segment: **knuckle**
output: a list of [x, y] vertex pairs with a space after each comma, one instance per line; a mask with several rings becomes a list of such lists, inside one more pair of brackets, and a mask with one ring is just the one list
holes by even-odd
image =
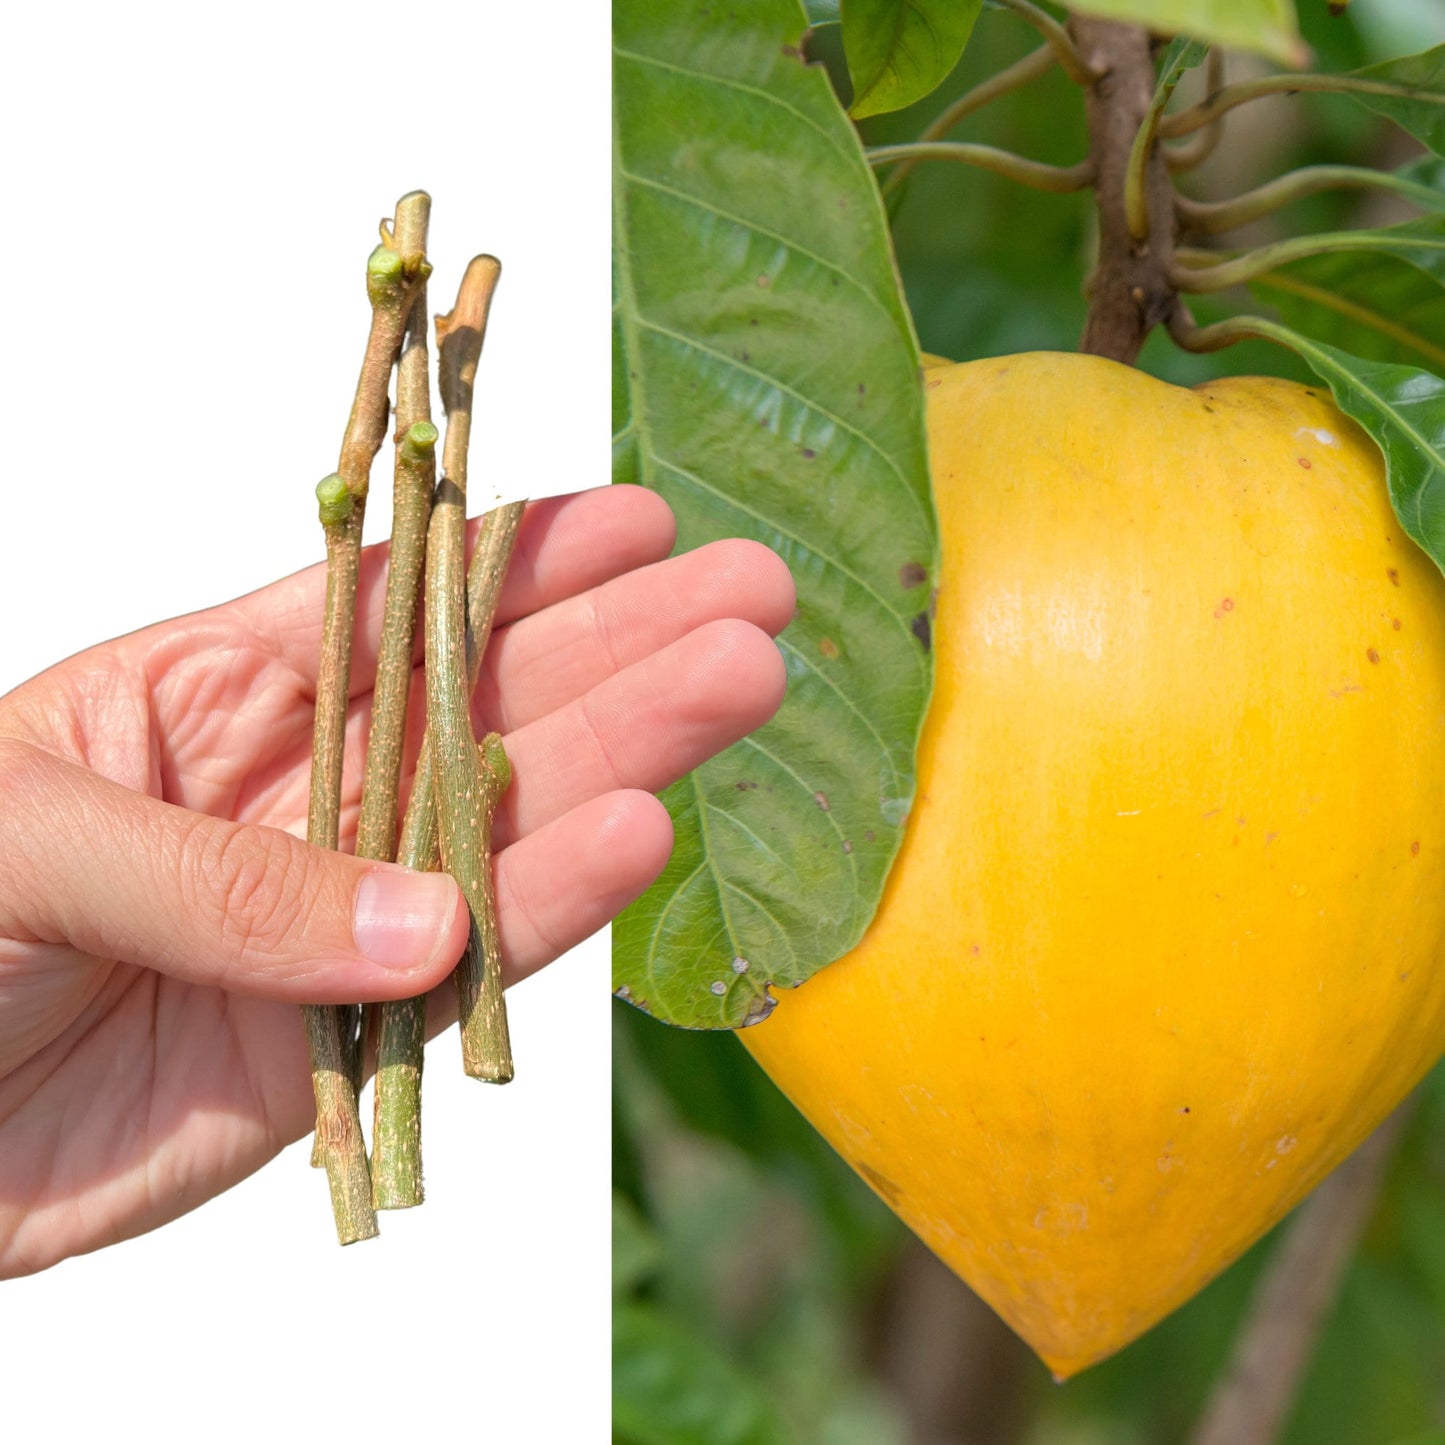
[[199, 907], [209, 915], [222, 945], [229, 952], [274, 952], [280, 948], [305, 917], [310, 871], [303, 846], [287, 833], [265, 828], [208, 828], [200, 840], [193, 881]]

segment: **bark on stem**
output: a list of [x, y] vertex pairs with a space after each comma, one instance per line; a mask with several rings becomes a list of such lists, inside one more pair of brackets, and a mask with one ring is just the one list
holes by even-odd
[[1156, 142], [1144, 164], [1141, 192], [1148, 220], [1147, 234], [1137, 239], [1130, 234], [1125, 205], [1129, 159], [1135, 138], [1149, 113], [1157, 82], [1149, 35], [1145, 29], [1076, 15], [1069, 21], [1079, 52], [1100, 78], [1086, 93], [1086, 118], [1094, 167], [1099, 230], [1099, 260], [1087, 286], [1089, 312], [1079, 349], [1132, 364], [1150, 328], [1169, 319], [1177, 300], [1167, 275], [1173, 248], [1173, 193], [1163, 152]]
[[[425, 871], [439, 866], [431, 854], [419, 861], [398, 854], [396, 843], [397, 798], [429, 520], [435, 481], [436, 428], [432, 426], [425, 278], [413, 302], [397, 370], [397, 444], [394, 477], [394, 525], [377, 681], [358, 832], [358, 854], [392, 859]], [[420, 1095], [424, 1040], [424, 1007], [408, 1001], [382, 1004], [374, 1013], [377, 1039], [377, 1067], [374, 1098], [372, 1177], [374, 1203], [378, 1209], [413, 1207], [423, 1202], [420, 1138]], [[398, 202], [393, 242], [403, 257], [424, 256], [430, 200], [418, 191]]]
[[[426, 1003], [425, 997], [384, 1004], [381, 1013], [373, 1176], [378, 1207], [404, 1207], [380, 1202], [384, 1193], [389, 1198], [421, 1197], [420, 1088], [425, 1043]], [[524, 511], [524, 502], [513, 502], [497, 508], [485, 517], [468, 572], [466, 644], [468, 697], [474, 692], [501, 588]], [[441, 867], [431, 731], [423, 739], [398, 848], [398, 862], [415, 869], [435, 870]]]
[[484, 255], [470, 262], [452, 312], [437, 320], [442, 397], [448, 414], [443, 471], [428, 535], [426, 626], [427, 694], [442, 861], [466, 894], [473, 924], [468, 947], [455, 973], [465, 1073], [494, 1082], [507, 1082], [514, 1076], [503, 989], [490, 846], [492, 813], [511, 776], [499, 737], [490, 733], [480, 749], [472, 732], [466, 662], [464, 572], [467, 463], [476, 371], [500, 264]]
[[[396, 361], [411, 304], [426, 267], [421, 257], [407, 258], [385, 241], [367, 259], [367, 287], [372, 313], [362, 367], [341, 447], [337, 473], [322, 486], [336, 483], [328, 498], [321, 496], [328, 555], [328, 580], [314, 732], [308, 838], [319, 846], [338, 847], [342, 761], [362, 529], [371, 462], [385, 435], [389, 409], [389, 378]], [[339, 1235], [344, 1243], [377, 1233], [356, 1098], [360, 1069], [359, 1008], [350, 1005], [328, 1008], [332, 1022], [328, 1027], [309, 1009], [304, 1012], [319, 1116], [311, 1163], [327, 1167]], [[345, 1102], [334, 1074], [338, 1053], [346, 1072]], [[361, 1174], [366, 1175], [364, 1210], [359, 1197], [358, 1157]]]
[[[357, 573], [359, 564], [362, 507], [336, 478], [330, 502], [332, 520], [326, 520], [329, 499], [321, 493], [328, 565], [322, 652], [319, 666], [307, 837], [319, 847], [337, 848], [339, 827], [339, 805]], [[330, 1005], [308, 1005], [303, 1009], [317, 1113], [314, 1161], [326, 1167], [338, 1240], [343, 1245], [374, 1236], [378, 1233], [348, 1048], [339, 1011]]]

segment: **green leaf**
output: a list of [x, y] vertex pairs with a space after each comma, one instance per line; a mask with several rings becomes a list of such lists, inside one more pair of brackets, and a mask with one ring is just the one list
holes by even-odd
[[1437, 154], [1445, 154], [1445, 44], [1420, 54], [1396, 59], [1349, 72], [1352, 76], [1392, 87], [1395, 93], [1369, 94], [1352, 91], [1350, 96], [1360, 104], [1385, 116], [1413, 135]]
[[815, 28], [823, 24], [836, 23], [840, 21], [841, 0], [804, 0], [804, 6], [810, 27]]
[[1389, 255], [1340, 253], [1307, 258], [1251, 280], [1250, 291], [1276, 308], [1287, 324], [1353, 355], [1445, 373], [1445, 289], [1419, 268]]
[[798, 614], [779, 640], [788, 673], [788, 696], [773, 722], [665, 792], [677, 839], [663, 876], [613, 927], [614, 987], [661, 1020], [692, 1027], [733, 1028], [766, 1016], [770, 982], [793, 986], [853, 946], [874, 913], [915, 787], [913, 753], [932, 682], [926, 622], [938, 548], [928, 480], [917, 345], [898, 288], [881, 205], [858, 140], [821, 73], [796, 58], [804, 18], [796, 0], [737, 0], [722, 10], [698, 0], [619, 0], [614, 6], [614, 479], [654, 486], [673, 505], [684, 549], [722, 536], [751, 536], [776, 549], [798, 585]]
[[1180, 32], [1210, 43], [1259, 52], [1287, 65], [1299, 65], [1308, 53], [1299, 35], [1293, 0], [1076, 0], [1069, 8], [1090, 15], [1145, 25], [1154, 31], [1169, 34]]
[[1161, 56], [1159, 63], [1155, 97], [1156, 101], [1167, 99], [1184, 73], [1202, 63], [1209, 51], [1210, 44], [1181, 35], [1172, 40]]
[[981, 8], [981, 0], [845, 0], [842, 6], [842, 35], [855, 95], [849, 113], [856, 119], [902, 109], [928, 95], [951, 73], [961, 57]]
[[614, 1298], [630, 1294], [660, 1266], [662, 1255], [661, 1245], [628, 1199], [614, 1189], [612, 1201], [612, 1276]]
[[791, 1445], [791, 1438], [771, 1404], [743, 1373], [730, 1364], [720, 1353], [656, 1311], [638, 1305], [623, 1305], [613, 1312], [613, 1439], [628, 1445]]
[[1366, 360], [1280, 326], [1251, 317], [1251, 328], [1295, 350], [1329, 385], [1339, 408], [1362, 426], [1384, 453], [1390, 501], [1404, 529], [1445, 572], [1445, 380], [1418, 368]]

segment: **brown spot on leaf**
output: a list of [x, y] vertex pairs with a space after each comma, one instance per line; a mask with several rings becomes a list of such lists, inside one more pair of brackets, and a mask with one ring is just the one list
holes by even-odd
[[830, 803], [825, 793], [820, 791], [814, 793], [813, 800], [820, 810], [826, 813], [830, 811]]
[[919, 641], [925, 652], [929, 651], [931, 647], [931, 624], [928, 612], [924, 611], [916, 615], [910, 624], [912, 633]]
[[756, 284], [761, 288], [765, 288], [769, 286], [770, 282], [770, 278], [765, 274], [760, 274], [756, 279]]
[[741, 779], [736, 782], [735, 787], [738, 791], [756, 790], [758, 786], [757, 781]]
[[815, 449], [805, 447], [801, 449], [801, 454], [804, 459], [810, 460], [815, 458], [817, 454]]
[[900, 585], [906, 590], [922, 585], [927, 579], [927, 571], [924, 565], [915, 561], [908, 561], [899, 570], [899, 577]]
[[818, 641], [818, 651], [826, 659], [832, 660], [840, 657], [840, 648], [832, 638], [824, 636]]

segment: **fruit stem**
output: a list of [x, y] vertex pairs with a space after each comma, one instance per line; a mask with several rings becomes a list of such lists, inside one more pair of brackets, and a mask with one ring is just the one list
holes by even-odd
[[[1056, 62], [1055, 50], [1047, 43], [970, 89], [957, 99], [919, 134], [918, 143], [925, 143], [940, 140], [963, 119], [994, 100], [1031, 82], [1051, 70]], [[881, 192], [886, 199], [899, 187], [916, 164], [916, 160], [904, 160], [881, 183]]]
[[1271, 1445], [1278, 1440], [1320, 1327], [1324, 1323], [1348, 1262], [1376, 1204], [1389, 1159], [1415, 1104], [1413, 1099], [1400, 1106], [1349, 1159], [1330, 1176], [1299, 1209], [1276, 1245], [1235, 1338], [1229, 1359], [1209, 1399], [1188, 1445]]
[[1099, 231], [1099, 257], [1086, 288], [1090, 308], [1079, 350], [1132, 364], [1149, 330], [1172, 315], [1178, 300], [1167, 275], [1173, 248], [1173, 192], [1161, 148], [1152, 137], [1136, 158], [1135, 207], [1147, 217], [1147, 233], [1139, 238], [1130, 234], [1126, 201], [1131, 155], [1155, 99], [1157, 83], [1149, 33], [1144, 29], [1074, 14], [1069, 23], [1079, 50], [1100, 77], [1086, 92], [1086, 116], [1095, 181]]

